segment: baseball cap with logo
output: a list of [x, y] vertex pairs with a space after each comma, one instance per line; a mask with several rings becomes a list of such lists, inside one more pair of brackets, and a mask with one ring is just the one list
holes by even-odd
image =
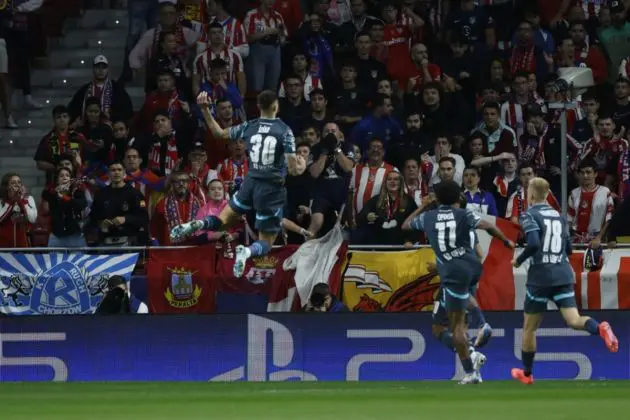
[[625, 11], [625, 8], [621, 0], [613, 0], [609, 2], [609, 6], [611, 13], [619, 13]]
[[103, 64], [108, 65], [108, 61], [106, 57], [103, 55], [98, 55], [94, 58], [93, 65]]

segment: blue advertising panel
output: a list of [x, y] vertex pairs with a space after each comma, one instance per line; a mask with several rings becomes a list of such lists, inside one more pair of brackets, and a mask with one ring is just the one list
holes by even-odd
[[[316, 380], [320, 381], [371, 380], [448, 380], [459, 377], [461, 373], [455, 354], [444, 348], [431, 334], [431, 313], [337, 314], [287, 314], [258, 315], [140, 316], [92, 316], [14, 317], [0, 318], [0, 381], [252, 381]], [[596, 318], [609, 320], [620, 340], [619, 353], [609, 353], [600, 338], [566, 328], [557, 312], [547, 316], [539, 333], [535, 372], [538, 379], [630, 379], [630, 312], [610, 312], [593, 313]], [[488, 320], [494, 327], [494, 337], [483, 351], [489, 359], [482, 372], [485, 380], [509, 379], [510, 368], [520, 366], [520, 352], [522, 312], [487, 313]]]

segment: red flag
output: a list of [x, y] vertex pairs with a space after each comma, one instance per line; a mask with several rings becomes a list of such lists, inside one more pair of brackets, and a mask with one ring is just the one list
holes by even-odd
[[280, 291], [295, 286], [293, 279], [294, 271], [284, 271], [283, 266], [284, 261], [298, 249], [299, 245], [290, 245], [279, 248], [274, 248], [267, 255], [250, 259], [246, 262], [243, 278], [235, 279], [232, 273], [234, 261], [233, 256], [221, 251], [216, 263], [215, 288], [218, 293], [250, 295], [263, 295], [269, 302], [279, 289]]
[[151, 313], [166, 313], [170, 314], [193, 313], [211, 313], [215, 311], [215, 291], [213, 285], [216, 251], [215, 245], [209, 245], [194, 248], [176, 249], [169, 249], [151, 248], [147, 265], [148, 299]]
[[[489, 237], [485, 232], [478, 231], [480, 243], [486, 254], [483, 264], [483, 272], [479, 287], [477, 294], [477, 299], [481, 308], [485, 310], [514, 310], [515, 304], [515, 286], [513, 270], [511, 262], [514, 255], [514, 251], [508, 248], [498, 239]], [[519, 226], [505, 219], [497, 217], [484, 216], [484, 220], [494, 223], [505, 235], [509, 240], [516, 241], [520, 231]], [[483, 243], [489, 240], [489, 244]]]

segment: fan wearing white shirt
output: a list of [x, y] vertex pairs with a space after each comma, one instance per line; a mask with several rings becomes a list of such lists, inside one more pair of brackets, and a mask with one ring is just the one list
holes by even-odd
[[441, 181], [438, 171], [438, 164], [441, 158], [446, 157], [452, 157], [455, 161], [455, 165], [453, 177], [453, 180], [461, 186], [463, 181], [463, 173], [466, 165], [462, 156], [458, 154], [450, 153], [452, 146], [452, 140], [446, 136], [441, 136], [436, 139], [435, 148], [435, 154], [429, 157], [431, 163], [433, 167], [432, 175], [430, 181], [430, 188]]

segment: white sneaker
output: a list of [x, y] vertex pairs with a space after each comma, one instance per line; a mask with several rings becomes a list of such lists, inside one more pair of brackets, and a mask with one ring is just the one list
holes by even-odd
[[483, 380], [481, 375], [479, 371], [475, 371], [474, 373], [477, 379], [479, 384], [483, 383]]
[[459, 382], [460, 385], [479, 384], [479, 378], [476, 372], [471, 372], [473, 373], [467, 373]]
[[6, 120], [6, 128], [13, 129], [19, 128], [15, 121], [12, 115], [9, 115]]
[[244, 272], [247, 259], [251, 256], [251, 251], [246, 247], [242, 245], [237, 245], [235, 252], [235, 260], [233, 268], [233, 275], [237, 278], [241, 278]]
[[478, 372], [485, 364], [487, 360], [487, 358], [483, 353], [476, 351], [472, 353], [471, 352], [470, 357], [472, 361], [474, 370]]
[[31, 95], [26, 95], [24, 100], [24, 104], [28, 107], [32, 109], [42, 109], [43, 107], [43, 105], [34, 100]]

